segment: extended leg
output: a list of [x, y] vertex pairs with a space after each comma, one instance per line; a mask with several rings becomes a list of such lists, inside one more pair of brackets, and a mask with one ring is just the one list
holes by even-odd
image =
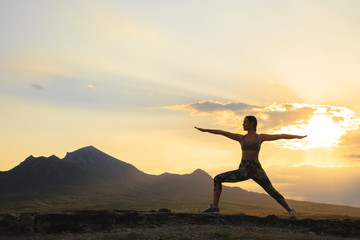
[[261, 169], [261, 171], [259, 173], [259, 177], [253, 178], [268, 194], [272, 197], [283, 207], [289, 212], [291, 210], [283, 196], [274, 188], [269, 179], [267, 175], [263, 169]]
[[286, 198], [283, 198], [278, 201], [280, 205], [284, 207], [289, 213], [292, 209], [291, 210], [287, 203], [285, 199]]
[[272, 185], [264, 170], [262, 169], [261, 168], [260, 173], [256, 178], [253, 178], [258, 184], [262, 186], [265, 191], [271, 196], [284, 208], [289, 212], [291, 220], [292, 219], [297, 219], [297, 215], [295, 210], [291, 209], [284, 198]]

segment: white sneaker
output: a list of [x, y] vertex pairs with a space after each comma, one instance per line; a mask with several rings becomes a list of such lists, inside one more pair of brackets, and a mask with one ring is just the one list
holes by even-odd
[[295, 210], [291, 210], [290, 212], [289, 210], [290, 219], [297, 219], [297, 214]]
[[219, 208], [214, 206], [211, 204], [209, 204], [211, 205], [200, 214], [207, 214], [216, 215], [220, 214], [220, 212]]

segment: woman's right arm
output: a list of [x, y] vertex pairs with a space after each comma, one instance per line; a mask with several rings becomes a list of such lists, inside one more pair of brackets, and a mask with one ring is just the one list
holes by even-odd
[[210, 129], [206, 129], [195, 127], [193, 127], [200, 131], [205, 132], [206, 132], [214, 134], [222, 135], [236, 141], [241, 141], [242, 136], [243, 135], [239, 134], [228, 132], [221, 130]]

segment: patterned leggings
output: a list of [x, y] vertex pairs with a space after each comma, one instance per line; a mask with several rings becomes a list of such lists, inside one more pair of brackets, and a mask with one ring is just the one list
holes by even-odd
[[214, 178], [214, 192], [222, 192], [222, 182], [238, 182], [250, 179], [251, 178], [257, 183], [272, 197], [278, 202], [279, 202], [285, 198], [272, 186], [272, 185], [264, 170], [262, 168], [260, 163], [258, 159], [251, 160], [242, 160], [240, 164], [239, 169], [219, 174]]

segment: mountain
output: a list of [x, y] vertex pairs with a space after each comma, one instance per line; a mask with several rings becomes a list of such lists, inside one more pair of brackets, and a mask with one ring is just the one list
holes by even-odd
[[[211, 176], [200, 168], [191, 173], [182, 175], [167, 173], [156, 175], [146, 174], [130, 164], [117, 159], [99, 150], [91, 145], [69, 153], [62, 159], [55, 156], [45, 157], [36, 157], [30, 156], [16, 167], [6, 172], [0, 172], [0, 212], [13, 211], [17, 212], [28, 211], [52, 211], [68, 209], [98, 208], [123, 209], [145, 209], [166, 207], [180, 210], [193, 209], [202, 209], [208, 205], [212, 198], [212, 191], [213, 181]], [[265, 194], [249, 192], [238, 187], [224, 187], [221, 202], [229, 208], [244, 212], [255, 209], [266, 209], [281, 210], [281, 208], [272, 198]], [[360, 208], [340, 207], [333, 205], [294, 201], [290, 200], [289, 203], [297, 209], [334, 212], [344, 214], [360, 214]]]
[[[45, 157], [36, 157], [30, 156], [16, 167], [6, 172], [0, 172], [0, 210], [13, 205], [17, 205], [16, 202], [20, 205], [26, 205], [27, 202], [44, 201], [48, 199], [55, 199], [58, 197], [71, 196], [71, 198], [86, 198], [83, 202], [88, 202], [90, 198], [96, 201], [115, 198], [126, 199], [137, 199], [170, 198], [179, 197], [186, 193], [190, 195], [196, 195], [209, 197], [209, 187], [212, 183], [211, 176], [199, 169], [190, 174], [181, 175], [166, 173], [157, 176], [144, 173], [132, 165], [117, 159], [103, 152], [92, 146], [88, 146], [69, 153], [62, 159], [55, 156]], [[4, 205], [5, 201], [13, 203]]]
[[92, 146], [89, 146], [67, 154], [63, 160], [53, 155], [49, 157], [37, 157], [29, 156], [26, 160], [16, 167], [7, 172], [0, 172], [0, 194], [9, 191], [13, 192], [25, 190], [54, 188], [58, 185], [89, 185], [98, 183], [104, 180], [117, 180], [135, 178], [139, 175], [144, 174], [133, 166], [129, 164], [116, 159], [104, 153]]
[[0, 194], [9, 191], [13, 192], [16, 191], [21, 191], [36, 188], [41, 189], [58, 184], [72, 184], [76, 185], [92, 181], [92, 176], [88, 173], [80, 168], [75, 166], [70, 163], [64, 161], [53, 155], [48, 158], [44, 157], [37, 157], [30, 156], [22, 163], [9, 171], [0, 173]]
[[119, 179], [124, 179], [133, 178], [137, 176], [143, 175], [144, 173], [140, 171], [132, 165], [114, 158], [99, 150], [92, 146], [89, 146], [70, 153], [67, 153], [63, 161], [73, 166], [81, 169], [92, 176], [96, 178], [105, 180], [114, 178]]

